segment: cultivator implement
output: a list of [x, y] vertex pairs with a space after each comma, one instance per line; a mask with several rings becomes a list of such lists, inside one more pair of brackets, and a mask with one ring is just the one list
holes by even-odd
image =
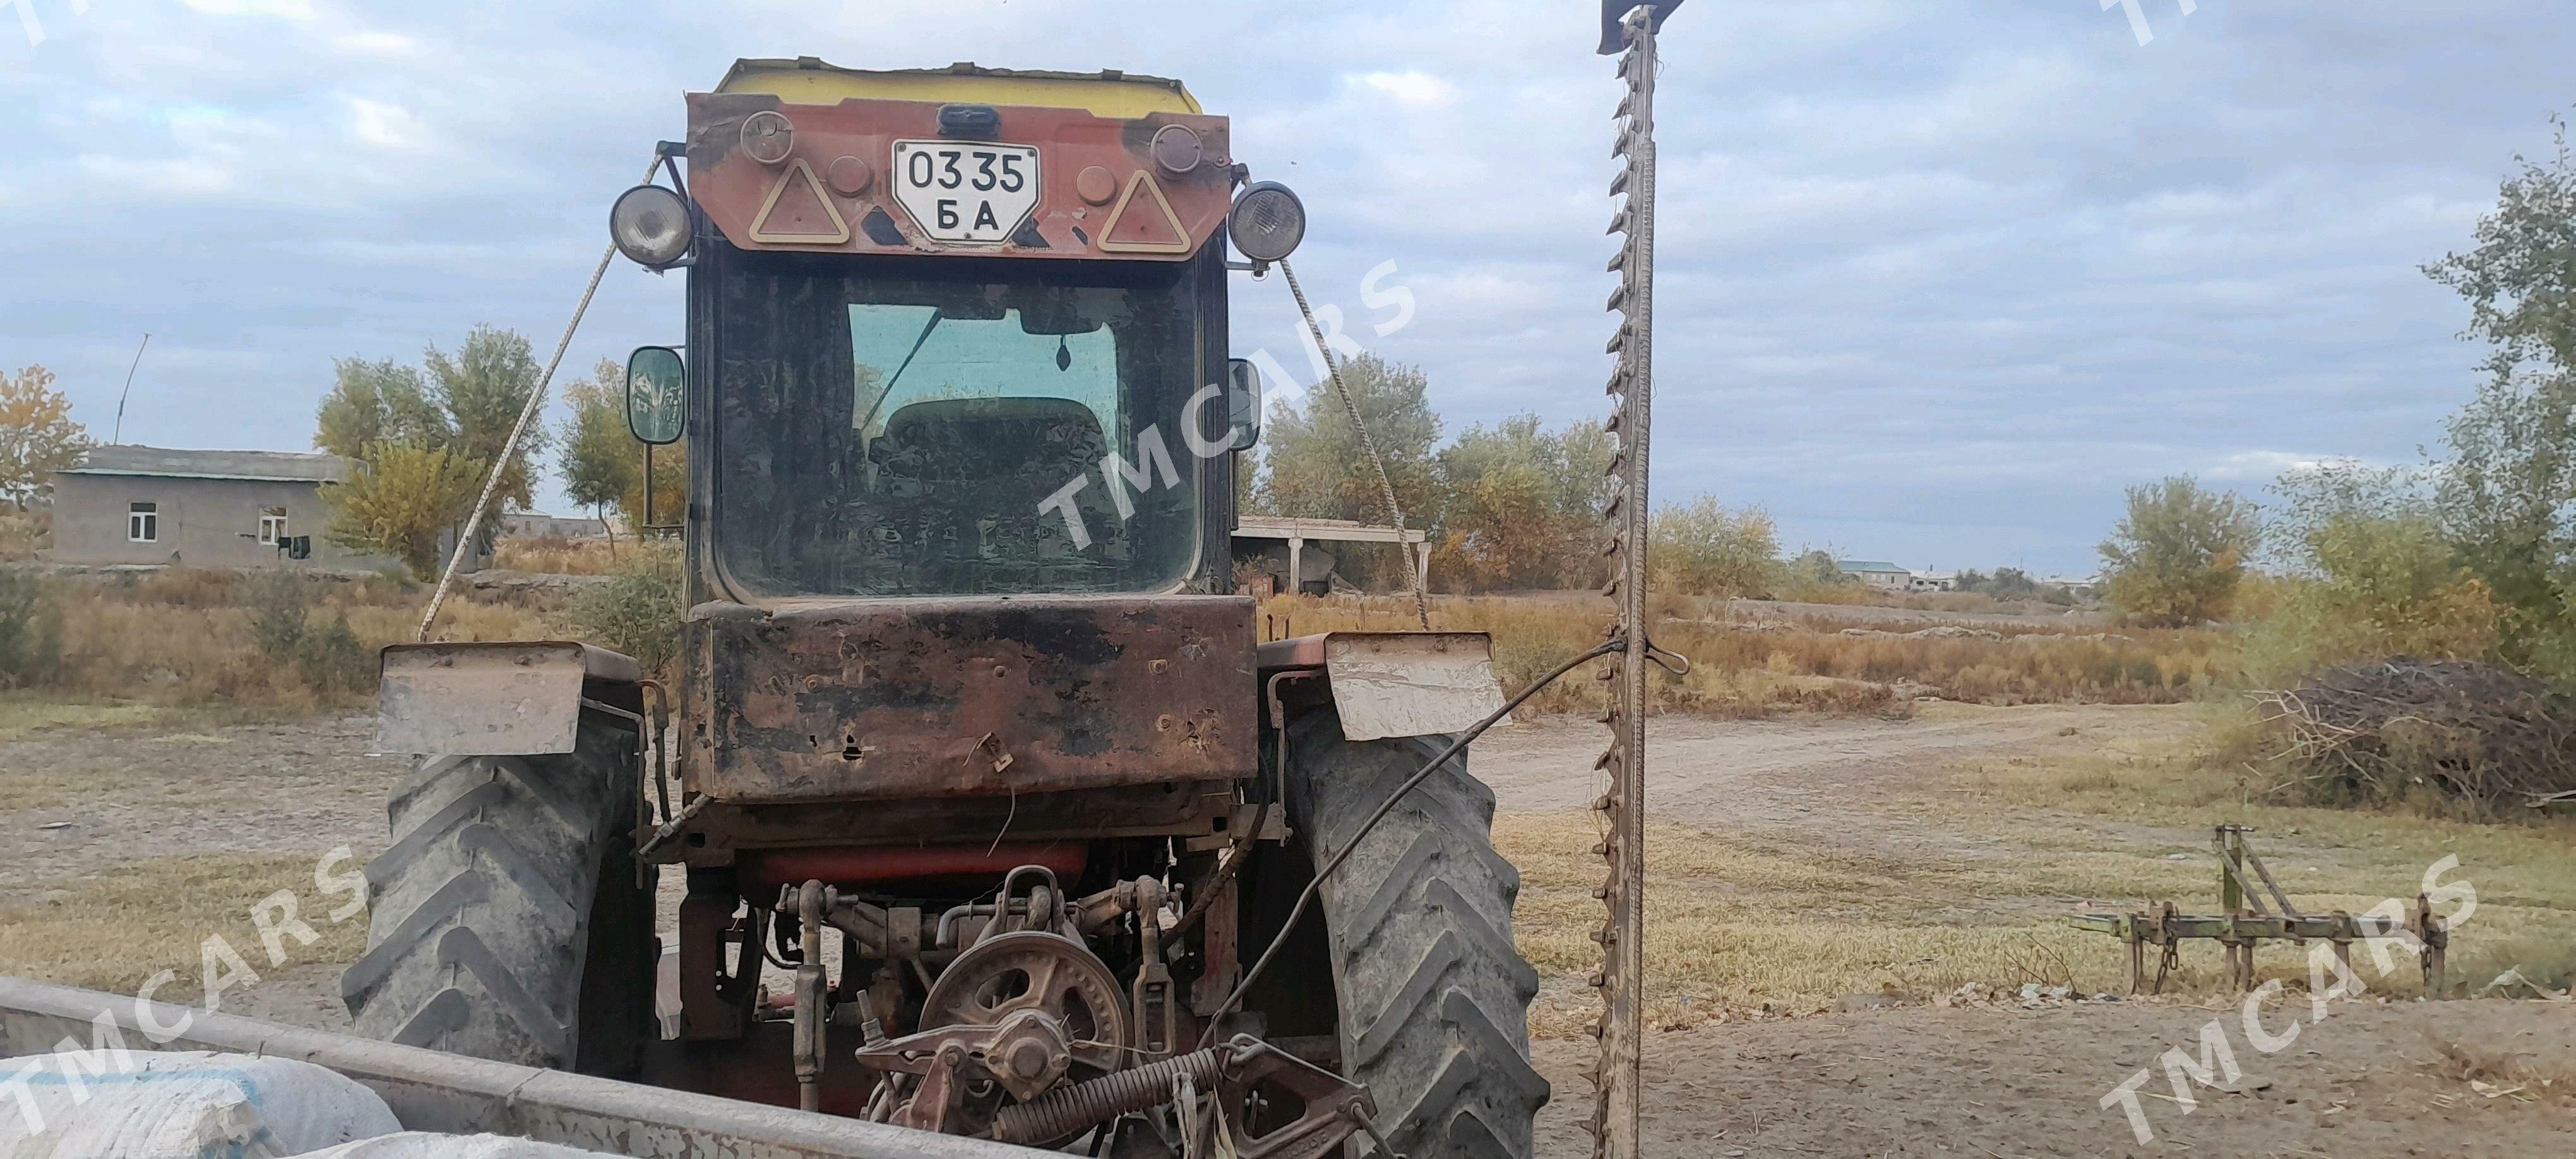
[[[2182, 914], [2170, 900], [2138, 912], [2074, 914], [2069, 920], [2075, 929], [2111, 934], [2126, 948], [2128, 993], [2160, 993], [2178, 965], [2181, 945], [2192, 940], [2214, 941], [2222, 948], [2227, 986], [2244, 992], [2257, 989], [2254, 954], [2263, 940], [2283, 940], [2299, 946], [2315, 941], [2329, 944], [2340, 974], [2351, 977], [2351, 948], [2354, 943], [2391, 940], [2403, 943], [2419, 962], [2427, 997], [2445, 993], [2449, 934], [2447, 924], [2433, 913], [2429, 896], [2419, 892], [2411, 909], [2400, 912], [2394, 901], [2358, 916], [2341, 910], [2328, 914], [2304, 914], [2288, 897], [2246, 839], [2253, 829], [2238, 825], [2215, 826], [2212, 845], [2220, 865], [2220, 914]], [[2149, 946], [2159, 951], [2151, 979], [2146, 969]]]

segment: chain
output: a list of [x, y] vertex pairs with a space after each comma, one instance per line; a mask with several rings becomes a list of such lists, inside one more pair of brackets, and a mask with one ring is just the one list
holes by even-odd
[[[1382, 503], [1398, 535], [1398, 551], [1406, 557], [1420, 626], [1429, 631], [1426, 584], [1422, 561], [1415, 545], [1404, 542], [1405, 516], [1395, 496], [1392, 481], [1366, 424], [1340, 374], [1338, 364], [1289, 263], [1283, 258], [1279, 264], [1306, 326], [1324, 360], [1331, 385], [1355, 430], [1378, 479]], [[1291, 576], [1292, 589], [1298, 584], [1298, 577]]]
[[1633, 8], [1622, 22], [1626, 45], [1617, 69], [1627, 91], [1613, 119], [1622, 121], [1614, 153], [1627, 162], [1609, 192], [1626, 198], [1608, 230], [1626, 237], [1608, 269], [1623, 276], [1607, 307], [1622, 320], [1607, 349], [1619, 359], [1605, 390], [1615, 399], [1607, 427], [1618, 439], [1610, 471], [1617, 485], [1604, 510], [1609, 578], [1603, 592], [1617, 601], [1617, 619], [1607, 631], [1629, 644], [1606, 670], [1611, 740], [1595, 767], [1607, 775], [1607, 790], [1595, 802], [1607, 872], [1598, 896], [1608, 913], [1595, 938], [1603, 947], [1603, 968], [1590, 979], [1601, 992], [1604, 1012], [1594, 1031], [1601, 1043], [1591, 1128], [1596, 1159], [1636, 1159], [1639, 1148], [1642, 1019], [1646, 666], [1652, 651], [1645, 631], [1655, 175], [1655, 147], [1652, 139], [1657, 5]]

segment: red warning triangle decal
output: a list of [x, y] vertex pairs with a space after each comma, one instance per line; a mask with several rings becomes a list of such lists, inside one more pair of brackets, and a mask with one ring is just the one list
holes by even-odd
[[847, 222], [803, 158], [794, 160], [769, 192], [751, 228], [750, 237], [755, 242], [767, 244], [838, 245], [850, 241], [851, 233]]
[[[1186, 254], [1193, 248], [1186, 230], [1157, 182], [1145, 170], [1136, 171], [1113, 208], [1098, 245], [1102, 251], [1121, 252]], [[1141, 187], [1151, 204], [1150, 210], [1139, 204], [1138, 193]], [[1132, 218], [1128, 216], [1131, 206], [1139, 210]]]

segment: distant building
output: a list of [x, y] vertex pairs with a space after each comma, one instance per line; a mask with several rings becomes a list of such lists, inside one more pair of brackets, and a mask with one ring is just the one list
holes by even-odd
[[1908, 590], [1923, 593], [1956, 591], [1958, 578], [1956, 572], [1926, 570], [1912, 574]]
[[503, 538], [550, 539], [568, 540], [605, 538], [608, 533], [607, 525], [599, 518], [557, 516], [539, 512], [509, 512], [502, 517], [502, 534]]
[[170, 565], [218, 568], [306, 567], [371, 570], [393, 564], [390, 559], [351, 552], [331, 544], [324, 533], [331, 513], [317, 493], [321, 483], [343, 480], [357, 466], [336, 455], [234, 450], [190, 450], [120, 445], [92, 449], [74, 466], [55, 474], [51, 562], [88, 564]]
[[1859, 560], [1837, 560], [1837, 567], [1844, 576], [1858, 580], [1875, 589], [1899, 592], [1910, 591], [1914, 577], [1911, 571], [1890, 562]]

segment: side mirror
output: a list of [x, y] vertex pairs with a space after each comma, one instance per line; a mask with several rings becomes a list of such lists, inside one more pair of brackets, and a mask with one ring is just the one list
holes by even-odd
[[1228, 418], [1231, 432], [1230, 450], [1248, 450], [1259, 442], [1263, 412], [1263, 386], [1259, 370], [1247, 359], [1230, 359], [1229, 366]]
[[634, 438], [648, 445], [668, 445], [681, 439], [686, 421], [687, 371], [681, 353], [669, 347], [649, 346], [635, 349], [627, 366], [625, 397], [627, 419]]

